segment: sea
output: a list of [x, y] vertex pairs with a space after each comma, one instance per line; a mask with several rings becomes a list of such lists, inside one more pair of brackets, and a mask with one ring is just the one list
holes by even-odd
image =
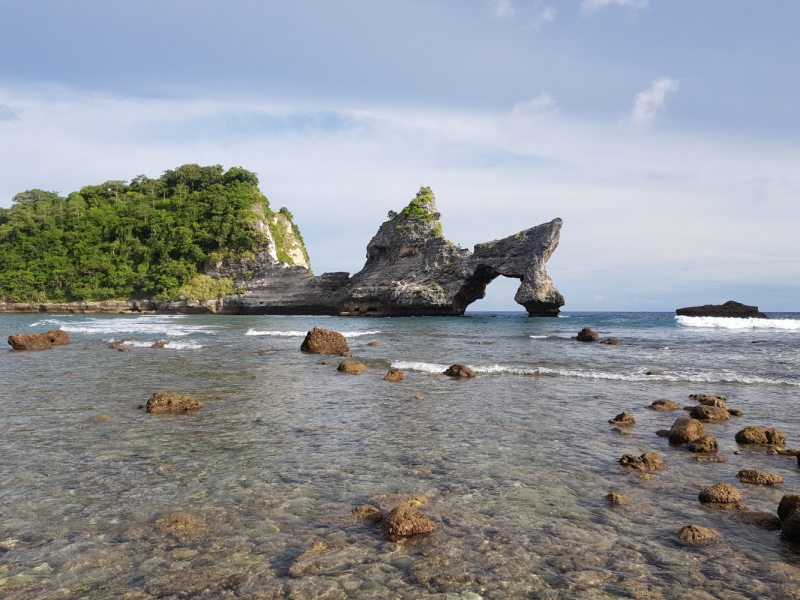
[[[61, 328], [73, 343], [46, 351], [0, 351], [0, 596], [6, 600], [72, 598], [410, 599], [549, 598], [747, 599], [800, 597], [800, 548], [750, 513], [774, 514], [783, 494], [800, 494], [800, 470], [795, 457], [769, 454], [767, 447], [738, 446], [733, 436], [746, 426], [778, 427], [787, 437], [786, 448], [800, 447], [800, 313], [769, 313], [770, 320], [678, 317], [670, 313], [564, 313], [558, 318], [529, 318], [518, 312], [481, 313], [455, 318], [360, 318], [307, 316], [0, 315], [0, 334], [35, 333]], [[686, 414], [690, 394], [722, 395], [744, 415], [704, 426], [718, 440], [720, 462], [697, 462], [696, 455], [655, 434]], [[382, 536], [380, 524], [355, 519], [349, 511], [368, 503], [386, 512], [409, 500], [437, 526], [433, 534], [393, 543]], [[343, 333], [355, 358], [369, 367], [361, 376], [337, 372], [340, 357], [300, 353], [306, 331], [318, 326]], [[203, 401], [203, 410], [189, 414], [147, 414], [142, 407], [157, 390], [187, 395]], [[699, 503], [698, 492], [723, 481], [737, 487], [747, 508], [724, 510]], [[659, 453], [668, 469], [644, 479], [618, 465], [623, 454]], [[715, 529], [722, 535], [709, 543], [681, 543], [678, 530], [692, 524]], [[744, 468], [781, 474], [782, 486], [742, 484], [735, 475]], [[601, 336], [619, 338], [620, 346], [578, 342], [574, 336], [587, 325]], [[441, 373], [453, 363], [466, 364], [478, 375], [473, 379], [452, 379]], [[637, 419], [624, 435], [607, 421], [625, 410]], [[657, 399], [671, 399], [683, 408], [670, 413], [647, 409]], [[605, 498], [611, 491], [628, 495], [629, 505], [610, 505]], [[406, 379], [395, 383], [382, 379], [391, 367], [402, 369]], [[121, 353], [107, 346], [121, 338], [132, 338]]]

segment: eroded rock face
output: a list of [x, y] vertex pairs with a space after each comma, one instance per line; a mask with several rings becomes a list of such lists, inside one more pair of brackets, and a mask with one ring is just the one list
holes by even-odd
[[147, 401], [146, 408], [146, 412], [151, 413], [181, 413], [199, 410], [203, 408], [203, 402], [190, 397], [163, 392], [157, 392]]
[[695, 419], [681, 418], [676, 420], [670, 430], [669, 437], [669, 441], [671, 445], [680, 445], [700, 439], [703, 435], [703, 426], [701, 422]]
[[754, 306], [749, 306], [733, 301], [729, 301], [721, 305], [707, 305], [677, 309], [676, 314], [681, 316], [702, 317], [723, 317], [746, 318], [759, 318], [768, 319], [766, 315], [758, 311], [758, 307]]
[[578, 334], [576, 338], [578, 341], [585, 342], [591, 342], [598, 341], [600, 336], [595, 332], [588, 327], [584, 327]]
[[408, 504], [403, 504], [392, 510], [384, 520], [382, 526], [382, 532], [385, 537], [392, 541], [397, 541], [401, 539], [430, 534], [436, 529], [435, 524], [417, 508]]
[[38, 334], [22, 334], [10, 335], [7, 342], [16, 350], [38, 350], [49, 349], [53, 346], [62, 345], [66, 345], [71, 343], [67, 333], [62, 330], [58, 329]]
[[739, 503], [742, 499], [742, 495], [732, 485], [725, 483], [720, 483], [704, 489], [699, 493], [698, 498], [701, 503], [709, 503], [728, 504]]
[[657, 471], [668, 470], [668, 467], [664, 465], [662, 457], [655, 453], [645, 453], [638, 457], [630, 454], [624, 455], [619, 461], [620, 465], [628, 469], [644, 471]]
[[329, 354], [341, 356], [350, 356], [349, 348], [343, 335], [337, 332], [329, 330], [320, 327], [316, 327], [308, 332], [301, 346], [301, 352], [312, 354]]
[[777, 474], [753, 469], [743, 469], [738, 472], [736, 476], [742, 483], [761, 485], [779, 485], [783, 483], [783, 477]]
[[785, 445], [785, 435], [779, 430], [775, 428], [768, 429], [758, 426], [750, 426], [738, 432], [735, 437], [736, 442], [740, 444], [762, 444], [782, 446]]
[[715, 539], [721, 535], [719, 531], [713, 529], [695, 525], [690, 525], [682, 528], [679, 533], [679, 540], [686, 542], [706, 542]]

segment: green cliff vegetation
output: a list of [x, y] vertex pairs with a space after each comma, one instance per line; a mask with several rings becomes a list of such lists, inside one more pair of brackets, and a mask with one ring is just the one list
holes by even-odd
[[[66, 196], [36, 189], [17, 194], [10, 209], [0, 209], [0, 300], [23, 302], [121, 299], [156, 297], [167, 300], [213, 298], [236, 292], [230, 280], [217, 281], [203, 275], [203, 266], [207, 259], [251, 257], [263, 248], [265, 235], [253, 229], [254, 222], [264, 216], [271, 225], [275, 214], [259, 190], [256, 173], [235, 166], [225, 171], [221, 165], [204, 167], [188, 163], [153, 180], [141, 174], [129, 182], [115, 180], [83, 188]], [[291, 221], [291, 213], [281, 211]]]
[[[390, 209], [387, 216], [388, 220], [381, 225], [382, 228], [387, 228], [393, 226], [398, 230], [404, 227], [403, 223], [407, 220], [411, 218], [424, 222], [430, 222], [436, 219], [435, 213], [430, 213], [423, 204], [431, 201], [433, 193], [430, 187], [424, 186], [419, 189], [418, 195], [399, 213]], [[441, 223], [439, 223], [434, 230], [433, 234], [439, 237], [443, 237], [443, 233]]]

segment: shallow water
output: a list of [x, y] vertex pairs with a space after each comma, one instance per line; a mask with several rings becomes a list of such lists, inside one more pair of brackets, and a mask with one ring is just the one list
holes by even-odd
[[[7, 598], [506, 598], [796, 598], [800, 589], [800, 552], [774, 532], [731, 520], [735, 511], [710, 510], [696, 501], [700, 488], [723, 481], [736, 485], [751, 511], [774, 513], [781, 495], [800, 492], [800, 473], [795, 458], [766, 455], [766, 448], [738, 448], [733, 435], [747, 425], [777, 426], [787, 435], [787, 447], [800, 447], [800, 314], [773, 315], [772, 328], [728, 320], [680, 321], [667, 314], [573, 313], [558, 319], [528, 319], [519, 313], [476, 314], [463, 318], [358, 319], [318, 317], [75, 316], [0, 315], [2, 334], [65, 329], [74, 343], [42, 352], [0, 352], [0, 450], [0, 596]], [[686, 414], [644, 410], [654, 399], [669, 398], [685, 406], [691, 393], [722, 394], [746, 415], [705, 428], [718, 439], [725, 463], [703, 463], [654, 434]], [[424, 494], [429, 501], [420, 508], [438, 525], [435, 534], [399, 544], [383, 540], [378, 526], [353, 520], [348, 511], [369, 501], [390, 510], [399, 500], [375, 496], [394, 493]], [[338, 358], [300, 354], [304, 332], [317, 325], [346, 333], [353, 354], [371, 367], [360, 377], [337, 373]], [[158, 389], [186, 394], [204, 401], [204, 410], [190, 415], [148, 415], [138, 408]], [[617, 465], [622, 454], [661, 453], [670, 469], [643, 481]], [[677, 542], [677, 529], [692, 523], [718, 529], [723, 536], [711, 545], [687, 546]], [[781, 473], [785, 483], [777, 489], [741, 484], [734, 476], [744, 467]], [[622, 347], [580, 343], [571, 339], [584, 325], [624, 341]], [[480, 376], [462, 382], [434, 375], [453, 362], [469, 364]], [[638, 419], [631, 435], [618, 435], [606, 421], [624, 409]], [[158, 520], [174, 512], [194, 518], [197, 526], [178, 530]], [[613, 490], [629, 495], [634, 504], [610, 508], [603, 496]], [[106, 348], [111, 340], [135, 336], [127, 354]], [[405, 370], [404, 382], [382, 381], [391, 365]], [[148, 347], [162, 338], [171, 342], [159, 351]], [[307, 552], [320, 539], [328, 549]]]

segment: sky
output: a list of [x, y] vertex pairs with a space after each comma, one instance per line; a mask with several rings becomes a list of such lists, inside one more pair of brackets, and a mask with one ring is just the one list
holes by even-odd
[[[0, 206], [9, 207], [15, 193], [36, 188], [68, 193], [83, 186], [144, 174], [153, 177], [184, 163], [240, 165], [259, 174], [260, 186], [274, 208], [288, 206], [305, 237], [314, 272], [357, 271], [364, 265], [366, 245], [388, 212], [404, 207], [422, 184], [433, 188], [447, 238], [466, 247], [507, 236], [560, 216], [564, 221], [560, 243], [547, 268], [569, 311], [670, 311], [682, 306], [737, 300], [770, 311], [800, 311], [800, 60], [800, 2], [787, 0], [759, 3], [734, 0], [368, 0], [218, 1], [0, 0]], [[476, 310], [518, 310], [512, 299], [518, 282], [501, 278], [489, 285], [487, 298], [469, 307]]]

